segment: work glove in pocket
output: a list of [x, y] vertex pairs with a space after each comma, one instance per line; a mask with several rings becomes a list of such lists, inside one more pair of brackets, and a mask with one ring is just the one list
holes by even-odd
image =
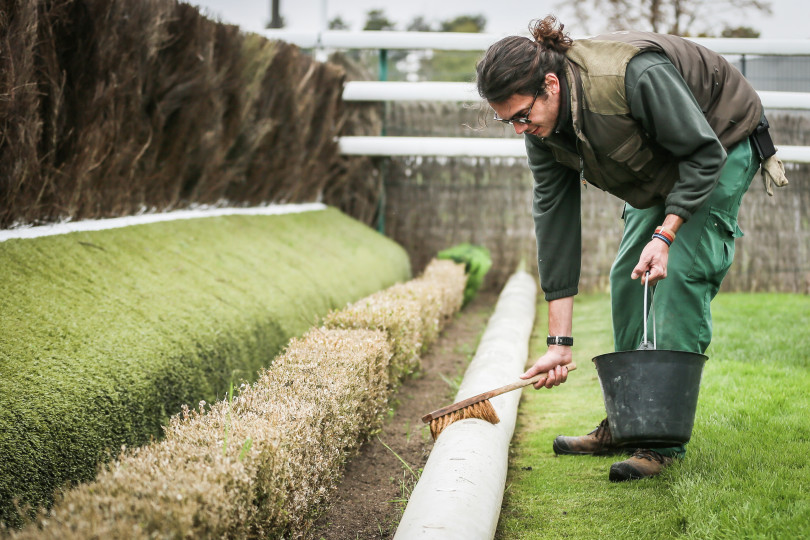
[[789, 182], [785, 175], [785, 169], [783, 163], [774, 155], [764, 160], [761, 164], [761, 173], [765, 189], [769, 196], [773, 196], [773, 186], [782, 187], [787, 186]]

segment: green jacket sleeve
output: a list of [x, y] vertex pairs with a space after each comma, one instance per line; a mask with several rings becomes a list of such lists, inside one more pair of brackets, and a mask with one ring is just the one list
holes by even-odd
[[707, 121], [682, 76], [664, 54], [647, 52], [634, 57], [628, 64], [625, 81], [628, 102], [631, 114], [657, 143], [679, 159], [679, 178], [665, 201], [665, 213], [677, 215], [687, 221], [708, 197], [718, 180], [726, 159], [726, 151]]
[[532, 209], [536, 233], [538, 265], [541, 286], [547, 301], [577, 295], [581, 263], [581, 223], [579, 173], [556, 162], [550, 150], [538, 137], [531, 135], [524, 135], [529, 165], [534, 178], [533, 198]]

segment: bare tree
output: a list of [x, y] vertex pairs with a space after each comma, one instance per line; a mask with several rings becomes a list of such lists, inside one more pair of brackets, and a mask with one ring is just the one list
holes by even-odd
[[644, 30], [681, 35], [690, 35], [696, 31], [706, 34], [717, 33], [720, 29], [730, 26], [731, 19], [752, 11], [767, 14], [771, 14], [771, 2], [767, 0], [569, 0], [557, 6], [561, 14], [572, 13], [578, 24], [587, 32], [596, 32], [631, 29]]

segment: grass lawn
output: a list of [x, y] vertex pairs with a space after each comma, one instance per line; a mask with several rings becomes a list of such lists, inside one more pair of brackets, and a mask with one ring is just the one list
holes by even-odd
[[[714, 337], [704, 370], [695, 426], [685, 459], [670, 467], [659, 478], [615, 484], [608, 481], [608, 468], [622, 457], [554, 456], [550, 443], [557, 434], [580, 435], [591, 431], [605, 415], [600, 387], [591, 357], [613, 350], [608, 295], [583, 295], [576, 298], [574, 327], [577, 340], [574, 359], [580, 367], [563, 386], [552, 390], [524, 391], [512, 447], [506, 493], [496, 538], [504, 540], [546, 538], [810, 538], [810, 297], [801, 295], [722, 293], [713, 303]], [[541, 301], [531, 349], [534, 358], [545, 348], [546, 306]]]

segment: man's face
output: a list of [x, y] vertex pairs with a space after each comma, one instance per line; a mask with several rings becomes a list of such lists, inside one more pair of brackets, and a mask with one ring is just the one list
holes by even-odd
[[[531, 95], [515, 94], [505, 101], [498, 103], [489, 102], [499, 118], [510, 120], [517, 134], [529, 133], [541, 137], [546, 137], [550, 135], [556, 126], [558, 120], [560, 104], [560, 80], [553, 74], [546, 74], [546, 94], [538, 95], [536, 99]], [[529, 123], [523, 123], [518, 120], [528, 118]]]

